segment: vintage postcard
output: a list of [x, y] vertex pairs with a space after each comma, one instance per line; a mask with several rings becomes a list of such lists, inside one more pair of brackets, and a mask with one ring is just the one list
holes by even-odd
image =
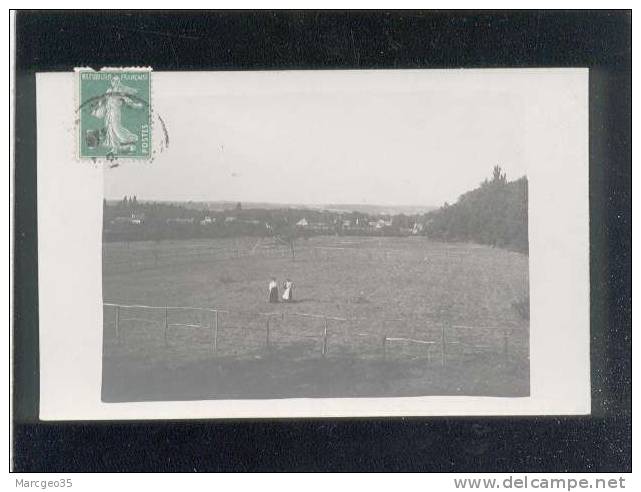
[[[39, 226], [40, 230], [41, 418], [48, 419], [299, 417], [347, 416], [585, 414], [590, 412], [589, 345], [587, 69], [248, 72], [156, 72], [149, 69], [108, 69], [38, 75]], [[74, 112], [74, 89], [80, 104]], [[568, 179], [577, 186], [560, 187]]]

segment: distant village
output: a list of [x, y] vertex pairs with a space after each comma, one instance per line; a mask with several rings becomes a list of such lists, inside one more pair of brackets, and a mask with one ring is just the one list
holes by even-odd
[[[275, 206], [268, 204], [246, 207], [239, 203], [214, 208], [207, 203], [138, 201], [135, 196], [115, 201], [103, 201], [103, 241], [125, 241], [252, 236], [277, 236], [287, 241], [319, 235], [374, 236], [426, 236], [433, 240], [455, 242], [472, 242], [510, 249], [527, 254], [529, 248], [528, 235], [528, 180], [524, 176], [510, 182], [501, 167], [497, 165], [492, 170], [491, 176], [483, 181], [478, 187], [462, 194], [454, 204], [444, 203], [442, 207], [422, 213], [383, 213], [384, 208], [369, 207], [370, 213], [356, 210], [350, 212], [333, 208], [314, 208]], [[377, 214], [370, 210], [381, 210]]]
[[426, 215], [406, 215], [370, 214], [356, 211], [342, 212], [318, 209], [285, 208], [281, 209], [243, 208], [242, 203], [237, 203], [235, 207], [221, 210], [197, 208], [185, 204], [139, 201], [135, 197], [124, 197], [121, 201], [103, 202], [103, 240], [110, 241], [155, 240], [209, 237], [267, 236], [286, 229], [298, 237], [308, 237], [316, 235], [400, 236], [419, 235], [423, 232]]

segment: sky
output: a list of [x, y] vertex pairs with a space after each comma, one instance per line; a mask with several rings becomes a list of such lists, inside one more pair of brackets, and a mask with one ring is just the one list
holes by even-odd
[[[105, 169], [105, 196], [111, 200], [130, 194], [146, 200], [267, 202], [301, 204], [368, 204], [438, 206], [479, 185], [497, 163], [505, 169], [510, 180], [526, 174], [523, 153], [534, 137], [524, 131], [524, 107], [528, 96], [511, 77], [486, 76], [480, 70], [425, 71], [346, 71], [153, 73], [152, 109], [166, 124], [170, 146], [148, 163], [122, 161], [118, 167]], [[153, 133], [156, 147], [161, 139], [157, 123]]]

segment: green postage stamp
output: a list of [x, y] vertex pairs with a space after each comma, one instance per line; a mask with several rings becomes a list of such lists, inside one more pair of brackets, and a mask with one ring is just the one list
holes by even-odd
[[105, 68], [99, 71], [88, 69], [76, 69], [77, 74], [79, 107], [78, 130], [78, 154], [80, 158], [135, 159], [149, 159], [151, 155], [151, 68], [117, 69]]

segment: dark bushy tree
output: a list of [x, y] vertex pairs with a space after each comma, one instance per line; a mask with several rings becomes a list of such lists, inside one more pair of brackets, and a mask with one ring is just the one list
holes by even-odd
[[528, 185], [526, 176], [511, 182], [507, 181], [506, 175], [499, 166], [494, 166], [492, 180], [485, 180], [479, 187], [460, 196], [457, 202], [452, 205], [445, 204], [441, 209], [429, 213], [426, 217], [425, 233], [431, 238], [448, 241], [468, 241], [511, 249], [527, 253], [528, 249]]

